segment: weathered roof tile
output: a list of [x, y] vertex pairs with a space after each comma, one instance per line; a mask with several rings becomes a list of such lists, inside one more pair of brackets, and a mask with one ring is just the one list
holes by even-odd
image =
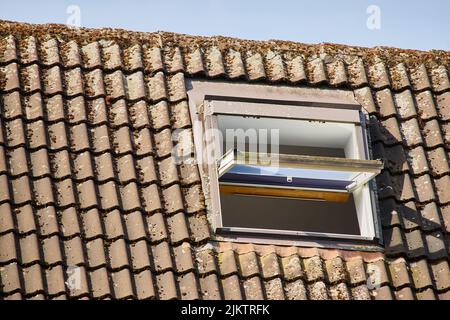
[[440, 119], [445, 121], [450, 119], [450, 92], [446, 92], [436, 96], [437, 110]]
[[390, 69], [390, 72], [392, 83], [394, 90], [399, 91], [403, 89], [407, 88], [411, 86], [408, 75], [406, 67], [404, 63], [400, 63]]
[[414, 69], [410, 70], [410, 77], [413, 88], [417, 91], [421, 91], [421, 90], [430, 88], [431, 86], [427, 73], [427, 70], [424, 64], [421, 64], [421, 65], [417, 67]]
[[431, 80], [433, 88], [433, 90], [437, 92], [441, 92], [450, 88], [450, 81], [449, 79], [448, 72], [445, 66], [441, 65], [440, 66], [432, 68], [430, 72]]
[[368, 68], [368, 73], [370, 82], [372, 86], [376, 89], [386, 87], [390, 85], [389, 76], [387, 72], [386, 67], [383, 62], [377, 62], [379, 63], [370, 64]]
[[225, 74], [225, 68], [223, 64], [223, 60], [222, 55], [218, 47], [212, 47], [206, 52], [205, 57], [205, 62], [207, 70], [208, 76], [213, 77], [215, 77], [220, 76]]
[[204, 68], [203, 61], [202, 52], [200, 48], [196, 48], [190, 52], [185, 54], [186, 66], [186, 70], [188, 74], [194, 75], [199, 73], [204, 72]]

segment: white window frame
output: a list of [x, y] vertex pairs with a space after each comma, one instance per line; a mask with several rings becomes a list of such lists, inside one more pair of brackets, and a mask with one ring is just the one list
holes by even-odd
[[[305, 120], [333, 121], [343, 123], [354, 123], [357, 129], [358, 159], [367, 160], [371, 159], [371, 154], [369, 138], [366, 132], [366, 121], [368, 116], [354, 97], [353, 92], [346, 90], [290, 87], [197, 80], [189, 79], [187, 83], [190, 114], [194, 131], [195, 155], [199, 164], [207, 210], [207, 217], [214, 231], [213, 238], [219, 241], [228, 241], [286, 245], [308, 245], [312, 243], [316, 246], [346, 248], [361, 250], [361, 246], [367, 250], [379, 250], [379, 247], [369, 248], [368, 243], [375, 245], [381, 244], [381, 232], [374, 180], [354, 192], [363, 202], [354, 204], [365, 208], [357, 211], [362, 235], [349, 235], [325, 233], [247, 228], [231, 228], [222, 225], [219, 185], [215, 151], [221, 149], [218, 144], [208, 144], [204, 141], [215, 141], [210, 133], [218, 128], [216, 114], [247, 115]], [[365, 212], [361, 217], [359, 212]]]

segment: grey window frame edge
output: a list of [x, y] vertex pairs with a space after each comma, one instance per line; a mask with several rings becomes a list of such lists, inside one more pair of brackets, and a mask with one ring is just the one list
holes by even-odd
[[[193, 126], [195, 153], [195, 157], [204, 157], [203, 150], [207, 137], [204, 136], [205, 129], [217, 128], [217, 124], [213, 125], [214, 117], [203, 117], [206, 111], [204, 107], [199, 107], [208, 99], [221, 99], [227, 96], [230, 100], [237, 101], [241, 99], [252, 99], [256, 101], [266, 101], [265, 97], [260, 97], [268, 91], [268, 96], [273, 99], [267, 99], [268, 103], [284, 102], [291, 105], [299, 100], [296, 94], [304, 92], [314, 96], [307, 101], [312, 101], [311, 105], [317, 103], [321, 108], [324, 104], [342, 106], [346, 109], [359, 108], [361, 117], [358, 127], [361, 129], [363, 140], [357, 142], [362, 144], [366, 159], [372, 159], [372, 150], [368, 131], [369, 115], [364, 113], [364, 109], [356, 101], [353, 91], [338, 89], [325, 89], [294, 87], [265, 84], [253, 84], [237, 82], [229, 82], [218, 80], [208, 80], [193, 78], [188, 78], [186, 82], [189, 110]], [[303, 246], [370, 251], [384, 251], [380, 212], [375, 180], [369, 182], [370, 201], [372, 208], [372, 215], [375, 236], [371, 238], [356, 235], [345, 236], [339, 235], [335, 237], [326, 233], [285, 232], [281, 229], [271, 233], [266, 229], [260, 230], [249, 228], [231, 228], [223, 227], [220, 210], [220, 198], [218, 178], [215, 162], [204, 164], [205, 159], [201, 159], [199, 167], [206, 205], [207, 218], [212, 229], [211, 240], [216, 241], [222, 241], [276, 245]], [[314, 102], [316, 95], [310, 91], [319, 90], [320, 101]], [[344, 100], [354, 101], [347, 104], [338, 103], [340, 98]], [[331, 95], [330, 99], [326, 98], [327, 94]]]

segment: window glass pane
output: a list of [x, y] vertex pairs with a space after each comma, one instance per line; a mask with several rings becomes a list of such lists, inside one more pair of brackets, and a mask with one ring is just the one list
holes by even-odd
[[242, 174], [247, 174], [270, 175], [288, 177], [298, 177], [314, 179], [341, 180], [351, 181], [359, 173], [355, 172], [327, 170], [301, 169], [296, 168], [292, 168], [270, 167], [262, 166], [240, 165], [236, 165], [228, 171], [229, 173]]
[[303, 155], [325, 156], [355, 158], [354, 159], [358, 158], [356, 144], [355, 125], [348, 123], [339, 123], [315, 121], [291, 119], [285, 119], [261, 117], [250, 117], [223, 115], [217, 115], [218, 125], [222, 135], [223, 152], [233, 149], [238, 149], [242, 151], [259, 152], [266, 152]]
[[285, 198], [267, 197], [261, 197], [230, 194], [221, 194], [222, 219], [224, 227], [235, 227], [265, 229], [273, 229], [289, 231], [294, 231], [315, 232], [360, 235], [360, 231], [353, 196], [345, 203], [338, 202], [318, 201]]

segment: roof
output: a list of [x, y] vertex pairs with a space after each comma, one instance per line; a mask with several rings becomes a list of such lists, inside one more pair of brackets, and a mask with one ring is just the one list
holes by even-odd
[[[328, 44], [308, 45], [277, 41], [258, 42], [220, 37], [195, 37], [162, 32], [143, 33], [106, 29], [73, 29], [58, 25], [32, 25], [2, 21], [0, 27], [0, 296], [5, 299], [127, 299], [450, 299], [450, 176], [449, 161], [450, 139], [450, 110], [449, 51], [423, 52], [390, 48], [362, 48]], [[385, 253], [215, 242], [211, 240], [198, 168], [194, 165], [175, 165], [171, 157], [171, 131], [181, 129], [183, 143], [193, 143], [185, 83], [186, 77], [291, 85], [350, 89], [371, 117], [372, 146], [376, 157], [386, 160], [386, 168], [377, 180], [385, 246]], [[76, 270], [78, 286], [69, 285]], [[374, 270], [379, 270], [379, 277], [373, 277]]]

